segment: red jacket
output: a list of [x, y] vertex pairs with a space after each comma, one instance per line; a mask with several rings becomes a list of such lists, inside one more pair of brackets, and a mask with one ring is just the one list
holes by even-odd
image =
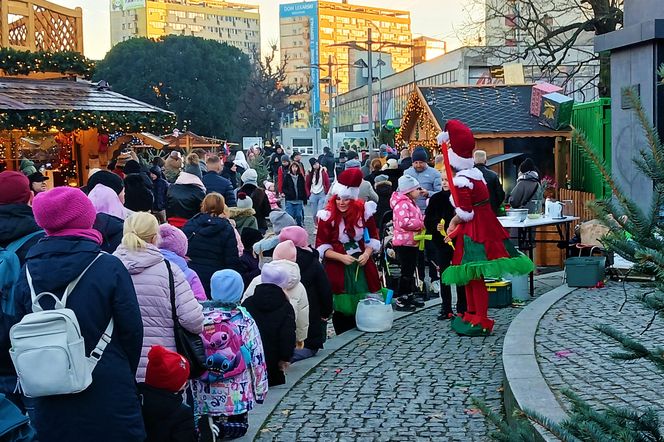
[[[330, 188], [330, 180], [326, 170], [323, 167], [320, 172], [321, 178], [323, 182], [323, 186], [324, 192], [326, 196]], [[311, 189], [313, 178], [311, 173], [306, 174], [305, 186], [306, 192], [308, 197], [311, 196]]]

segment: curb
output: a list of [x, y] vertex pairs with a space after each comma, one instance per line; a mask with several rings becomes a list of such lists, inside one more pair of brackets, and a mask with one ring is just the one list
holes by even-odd
[[[506, 334], [503, 345], [503, 371], [504, 401], [505, 410], [508, 422], [513, 425], [513, 412], [525, 409], [536, 411], [548, 418], [555, 423], [559, 423], [568, 417], [546, 382], [541, 372], [536, 358], [535, 337], [539, 323], [542, 318], [551, 307], [575, 289], [564, 284], [540, 296], [526, 307], [512, 322]], [[532, 424], [533, 430], [533, 440], [540, 441], [553, 441], [550, 434], [540, 427]]]
[[[369, 333], [354, 329], [325, 341], [325, 348], [319, 351], [316, 356], [294, 363], [289, 367], [285, 384], [270, 388], [266, 400], [248, 413], [249, 423], [249, 428], [245, 436], [236, 440], [240, 442], [249, 442], [254, 440], [276, 408], [291, 389], [301, 381], [306, 375], [334, 353], [364, 335]], [[412, 312], [402, 312], [394, 311], [394, 320], [396, 321], [408, 316], [418, 313], [441, 304], [440, 297], [425, 302], [424, 307]]]

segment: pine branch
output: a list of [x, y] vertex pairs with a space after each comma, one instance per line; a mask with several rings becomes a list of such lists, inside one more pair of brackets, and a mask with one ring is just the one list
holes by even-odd
[[596, 329], [620, 343], [626, 351], [625, 353], [613, 353], [611, 356], [617, 359], [626, 360], [646, 359], [652, 362], [661, 369], [664, 370], [664, 348], [658, 347], [653, 350], [649, 350], [642, 344], [619, 331], [605, 324], [595, 326]]

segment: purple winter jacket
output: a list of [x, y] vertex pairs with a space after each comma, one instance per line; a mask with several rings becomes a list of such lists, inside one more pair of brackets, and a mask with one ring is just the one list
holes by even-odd
[[[129, 272], [134, 285], [144, 327], [143, 344], [136, 376], [137, 382], [144, 382], [147, 364], [147, 355], [152, 345], [159, 345], [176, 352], [174, 337], [170, 297], [169, 278], [163, 255], [156, 246], [148, 244], [147, 247], [136, 250], [130, 250], [121, 244], [114, 253], [122, 262]], [[171, 266], [174, 278], [176, 312], [180, 323], [184, 328], [193, 333], [201, 333], [203, 321], [202, 307], [195, 298], [190, 286], [183, 273], [177, 265]]]

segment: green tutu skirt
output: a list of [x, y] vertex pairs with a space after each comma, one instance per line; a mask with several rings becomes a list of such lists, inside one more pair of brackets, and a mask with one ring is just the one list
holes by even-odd
[[534, 269], [534, 264], [526, 255], [516, 249], [509, 239], [502, 241], [508, 256], [500, 258], [489, 260], [486, 255], [485, 246], [472, 240], [468, 235], [464, 236], [463, 251], [463, 256], [461, 264], [448, 267], [442, 275], [442, 280], [444, 284], [466, 285], [470, 281], [486, 278], [499, 278], [505, 275], [511, 275], [516, 276], [530, 274]]

